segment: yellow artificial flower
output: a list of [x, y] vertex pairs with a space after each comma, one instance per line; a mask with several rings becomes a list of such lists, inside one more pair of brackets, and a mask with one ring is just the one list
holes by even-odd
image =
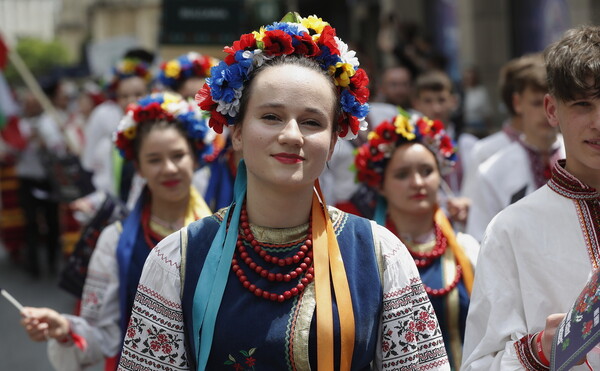
[[133, 140], [135, 138], [137, 131], [137, 127], [136, 125], [132, 125], [123, 131], [123, 135], [129, 140]]
[[168, 62], [167, 62], [165, 66], [165, 75], [168, 77], [173, 78], [177, 78], [179, 75], [181, 71], [181, 66], [178, 60], [172, 60]]
[[252, 33], [254, 36], [257, 42], [262, 41], [265, 35], [265, 29], [262, 25], [259, 31], [253, 31]]
[[408, 140], [413, 140], [417, 137], [414, 133], [414, 126], [410, 122], [407, 117], [402, 115], [398, 115], [393, 125], [396, 127], [396, 133], [401, 135]]
[[379, 138], [379, 135], [374, 131], [372, 131], [368, 133], [367, 138], [368, 140], [377, 139]]
[[128, 59], [124, 60], [123, 60], [121, 65], [122, 71], [123, 73], [130, 74], [134, 72], [135, 71], [136, 63], [135, 61]]
[[313, 15], [306, 18], [302, 18], [301, 20], [301, 24], [305, 27], [310, 30], [312, 29], [317, 34], [321, 34], [325, 26], [329, 25], [329, 23], [324, 21], [320, 18], [317, 17]]
[[334, 76], [334, 81], [336, 86], [347, 87], [350, 83], [350, 79], [355, 73], [354, 67], [351, 64], [338, 62], [335, 66], [330, 66], [328, 70], [329, 74]]
[[161, 108], [166, 111], [169, 112], [169, 105], [173, 104], [174, 103], [178, 103], [181, 101], [181, 97], [179, 95], [171, 93], [172, 92], [167, 92], [163, 93], [163, 103], [161, 104]]

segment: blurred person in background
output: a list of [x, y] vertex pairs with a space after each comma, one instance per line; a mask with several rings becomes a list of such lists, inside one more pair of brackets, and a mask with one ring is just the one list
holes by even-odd
[[542, 59], [538, 59], [538, 63], [520, 71], [515, 78], [517, 82], [513, 99], [515, 112], [521, 117], [523, 133], [518, 139], [491, 157], [478, 167], [473, 186], [465, 196], [471, 199], [472, 203], [467, 222], [467, 232], [481, 241], [488, 224], [498, 212], [541, 187], [550, 179], [551, 169], [556, 161], [565, 155], [562, 137], [558, 132], [558, 127], [550, 125], [544, 109], [544, 97], [547, 92], [546, 72]]
[[478, 167], [495, 153], [503, 149], [511, 143], [518, 139], [523, 130], [522, 116], [515, 111], [515, 96], [518, 92], [515, 90], [517, 86], [522, 87], [523, 83], [518, 79], [528, 76], [520, 72], [535, 66], [543, 61], [541, 54], [530, 54], [510, 60], [502, 67], [499, 73], [498, 87], [503, 106], [509, 116], [503, 124], [501, 130], [478, 141], [474, 144], [470, 156], [465, 159], [465, 171], [463, 179], [463, 192], [470, 195], [473, 191], [468, 188], [473, 186]]
[[472, 237], [463, 233], [455, 233], [452, 226], [439, 205], [438, 197], [443, 174], [452, 170], [456, 156], [452, 141], [446, 133], [442, 122], [419, 116], [402, 113], [380, 124], [369, 135], [369, 141], [359, 148], [355, 161], [358, 180], [377, 190], [377, 205], [374, 216], [376, 222], [392, 231], [406, 246], [414, 259], [426, 291], [433, 306], [441, 328], [447, 353], [453, 369], [458, 370], [461, 362], [464, 333], [475, 264], [479, 248], [478, 242]]
[[126, 327], [128, 323], [135, 292], [144, 262], [151, 249], [163, 238], [193, 221], [212, 214], [202, 198], [191, 185], [192, 173], [210, 147], [210, 141], [213, 136], [199, 110], [180, 96], [173, 93], [163, 93], [145, 97], [129, 109], [119, 125], [115, 143], [122, 156], [135, 164], [137, 171], [147, 182], [133, 210], [124, 221], [111, 224], [102, 231], [90, 262], [82, 299], [81, 316], [60, 314], [49, 308], [26, 308], [22, 323], [31, 339], [37, 341], [49, 340], [48, 351], [50, 361], [57, 370], [65, 371], [78, 370], [106, 359], [106, 370], [115, 370]]
[[[58, 154], [66, 152], [66, 145], [61, 131], [68, 117], [67, 110], [69, 99], [61, 80], [53, 78], [42, 83], [42, 89], [55, 109], [54, 113], [41, 111], [36, 100], [33, 96], [27, 95], [24, 104], [24, 117], [19, 123], [20, 130], [26, 141], [26, 146], [19, 154], [16, 169], [20, 185], [19, 193], [20, 203], [25, 215], [26, 225], [26, 259], [27, 269], [33, 277], [39, 278], [41, 273], [39, 245], [43, 242], [46, 252], [45, 257], [50, 272], [56, 272], [61, 245], [60, 241], [59, 204], [54, 195], [45, 153], [50, 152]], [[45, 231], [45, 239], [40, 238]], [[42, 114], [36, 116], [38, 112]]]
[[462, 103], [463, 117], [463, 131], [470, 133], [480, 138], [484, 137], [488, 132], [490, 128], [490, 122], [492, 111], [489, 95], [485, 86], [481, 83], [480, 78], [479, 71], [476, 66], [471, 66], [463, 71], [462, 82], [462, 87], [463, 99]]
[[108, 99], [93, 110], [85, 127], [84, 137], [87, 138], [82, 154], [82, 167], [93, 174], [92, 181], [96, 191], [71, 203], [71, 208], [75, 211], [80, 213], [78, 217], [85, 221], [93, 215], [107, 194], [114, 196], [124, 202], [127, 201], [133, 175], [128, 171], [123, 171], [123, 162], [116, 153], [112, 140], [112, 136], [128, 105], [135, 102], [149, 92], [151, 83], [153, 78], [147, 63], [138, 59], [122, 59], [113, 66], [113, 74], [108, 86]]

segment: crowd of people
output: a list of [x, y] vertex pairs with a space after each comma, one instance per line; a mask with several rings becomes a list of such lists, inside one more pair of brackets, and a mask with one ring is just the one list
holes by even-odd
[[[498, 75], [498, 92], [509, 115], [498, 132], [492, 133], [490, 99], [472, 66], [465, 70], [464, 88], [459, 96], [454, 81], [434, 63], [391, 65], [379, 77], [377, 94], [371, 96], [369, 79], [356, 54], [337, 35], [334, 27], [320, 18], [289, 13], [280, 21], [243, 35], [226, 48], [223, 60], [191, 52], [162, 63], [154, 77], [152, 54], [133, 49], [117, 62], [104, 91], [85, 85], [72, 112], [61, 80], [43, 87], [55, 110], [45, 112], [32, 94], [23, 95], [19, 130], [24, 144], [5, 143], [6, 157], [14, 156], [27, 232], [23, 250], [13, 246], [10, 255], [35, 277], [41, 277], [39, 246], [44, 245], [50, 272], [59, 270], [61, 221], [68, 217], [88, 224], [107, 199], [126, 205], [129, 215], [105, 227], [94, 245], [77, 314], [62, 314], [45, 307], [23, 309], [22, 325], [34, 341], [48, 341], [49, 357], [56, 370], [75, 370], [104, 361], [108, 370], [318, 369], [323, 370], [549, 370], [554, 333], [600, 260], [600, 78], [600, 27], [587, 26], [571, 30], [544, 51], [507, 60]], [[55, 180], [47, 165], [48, 156], [77, 155], [95, 190], [66, 201], [57, 196]], [[594, 367], [583, 355], [577, 367]], [[38, 227], [41, 212], [47, 227]], [[39, 230], [47, 232], [41, 244]]]

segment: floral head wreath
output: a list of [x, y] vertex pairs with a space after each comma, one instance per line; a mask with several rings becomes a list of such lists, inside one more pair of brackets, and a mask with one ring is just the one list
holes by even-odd
[[154, 120], [165, 120], [169, 122], [180, 122], [184, 127], [188, 137], [194, 141], [197, 157], [200, 162], [205, 161], [205, 155], [212, 153], [212, 142], [216, 134], [209, 129], [205, 118], [196, 105], [187, 101], [177, 93], [155, 93], [142, 98], [137, 103], [129, 105], [126, 113], [113, 136], [114, 143], [124, 158], [130, 160], [135, 158], [133, 142], [137, 135], [139, 126]]
[[243, 93], [243, 86], [251, 71], [274, 57], [285, 55], [297, 55], [315, 60], [332, 78], [340, 94], [342, 110], [339, 120], [340, 131], [339, 136], [345, 139], [354, 139], [359, 130], [366, 130], [367, 124], [365, 120], [368, 110], [369, 91], [367, 87], [369, 80], [364, 70], [360, 68], [354, 51], [350, 50], [344, 42], [336, 36], [336, 31], [326, 22], [315, 16], [303, 18], [296, 13], [288, 13], [281, 21], [262, 27], [257, 31], [242, 35], [240, 39], [224, 49], [228, 56], [211, 70], [211, 77], [206, 79], [206, 83], [196, 96], [196, 100], [204, 111], [210, 112], [209, 126], [220, 134], [224, 126], [233, 125], [239, 112], [240, 99]]
[[218, 64], [219, 60], [209, 56], [205, 56], [195, 52], [190, 52], [163, 63], [160, 68], [160, 72], [158, 77], [160, 82], [164, 85], [174, 90], [175, 87], [179, 82], [192, 77], [206, 78], [210, 76], [210, 69]]
[[116, 90], [119, 82], [127, 78], [136, 76], [142, 78], [148, 84], [152, 81], [153, 77], [148, 64], [138, 59], [129, 58], [125, 58], [115, 64], [112, 69], [112, 77], [108, 85], [108, 91], [114, 93]]
[[420, 143], [424, 145], [435, 155], [442, 174], [446, 174], [453, 168], [456, 158], [454, 143], [445, 130], [443, 123], [438, 120], [431, 120], [426, 117], [414, 114], [410, 115], [403, 110], [391, 121], [384, 121], [368, 134], [368, 142], [361, 146], [357, 151], [354, 164], [358, 181], [377, 188], [383, 180], [385, 168], [395, 149], [405, 143]]

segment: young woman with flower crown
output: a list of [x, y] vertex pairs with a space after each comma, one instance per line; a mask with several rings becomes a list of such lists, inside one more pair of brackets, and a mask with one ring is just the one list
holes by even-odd
[[402, 112], [390, 121], [385, 121], [368, 135], [368, 142], [358, 149], [355, 159], [358, 180], [378, 191], [378, 200], [374, 218], [380, 225], [384, 225], [403, 241], [413, 257], [428, 295], [439, 321], [451, 365], [457, 371], [460, 366], [466, 319], [473, 278], [473, 270], [480, 244], [472, 237], [461, 233], [455, 235], [451, 225], [437, 203], [442, 174], [452, 169], [455, 157], [454, 147], [441, 122], [417, 115]]
[[284, 370], [449, 369], [439, 327], [413, 261], [403, 244], [384, 228], [372, 222], [326, 206], [317, 179], [331, 155], [338, 137], [348, 139], [355, 137], [367, 112], [368, 80], [355, 57], [329, 24], [314, 16], [305, 18], [289, 13], [283, 20], [246, 35], [225, 49], [229, 56], [215, 68], [197, 98], [201, 108], [211, 113], [210, 125], [219, 133], [225, 125], [232, 125], [233, 148], [242, 152], [244, 159], [238, 168], [232, 205], [165, 238], [149, 256], [142, 274], [120, 361], [120, 370], [156, 369], [171, 370]]
[[52, 339], [49, 343], [49, 358], [57, 370], [77, 370], [107, 358], [106, 370], [116, 369], [118, 357], [144, 261], [151, 250], [162, 238], [195, 220], [212, 214], [203, 200], [191, 185], [192, 174], [202, 156], [210, 150], [210, 141], [213, 136], [197, 108], [178, 95], [166, 93], [152, 95], [141, 99], [137, 104], [130, 106], [115, 135], [115, 144], [125, 159], [133, 161], [140, 176], [146, 179], [147, 185], [140, 196], [134, 209], [125, 220], [108, 226], [101, 234], [91, 259], [82, 299], [81, 316], [62, 315], [49, 308], [25, 308], [22, 323], [31, 338], [37, 341]]
[[[208, 166], [204, 167], [194, 175], [194, 185], [204, 196], [207, 203], [213, 210], [217, 210], [230, 204], [233, 196], [233, 184], [240, 156], [238, 152], [233, 151], [228, 132], [224, 132], [216, 136], [213, 142], [213, 153], [207, 155]], [[180, 94], [186, 98], [193, 98], [205, 83], [205, 79], [210, 77], [210, 69], [219, 63], [218, 59], [209, 56], [205, 56], [195, 52], [190, 52], [162, 64], [158, 79], [164, 86]]]

